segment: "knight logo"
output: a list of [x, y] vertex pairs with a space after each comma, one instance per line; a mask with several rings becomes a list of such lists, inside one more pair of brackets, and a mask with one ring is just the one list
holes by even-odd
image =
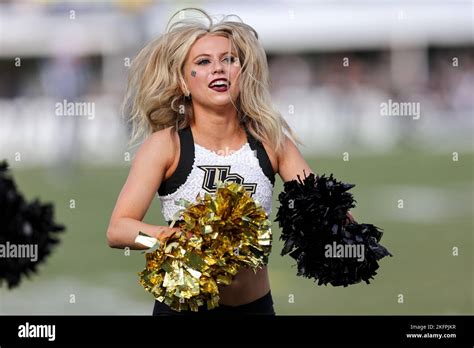
[[205, 172], [202, 188], [210, 193], [216, 193], [216, 185], [217, 181], [228, 182], [234, 182], [240, 184], [250, 193], [251, 197], [256, 191], [257, 183], [244, 183], [244, 178], [240, 175], [236, 173], [230, 173], [230, 166], [210, 166], [197, 166]]

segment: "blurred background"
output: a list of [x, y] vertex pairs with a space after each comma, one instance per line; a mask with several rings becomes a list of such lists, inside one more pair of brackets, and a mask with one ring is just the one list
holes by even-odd
[[[0, 1], [0, 159], [7, 159], [20, 191], [30, 200], [35, 198], [54, 203], [56, 220], [67, 227], [59, 246], [39, 269], [39, 274], [23, 281], [17, 289], [0, 288], [0, 314], [151, 314], [154, 298], [139, 285], [137, 273], [145, 267], [144, 255], [138, 251], [127, 252], [108, 248], [105, 236], [112, 209], [127, 176], [136, 148], [127, 146], [129, 130], [119, 113], [131, 60], [147, 42], [162, 34], [170, 15], [185, 7], [199, 7], [218, 17], [233, 13], [257, 30], [266, 51], [271, 74], [273, 102], [303, 142], [302, 153], [315, 173], [333, 173], [340, 180], [357, 185], [352, 191], [359, 205], [352, 211], [357, 221], [372, 223], [385, 229], [381, 242], [395, 257], [381, 259], [379, 273], [369, 285], [362, 283], [345, 288], [318, 286], [310, 280], [297, 277], [293, 260], [280, 256], [279, 226], [273, 222], [274, 244], [269, 271], [277, 314], [473, 314], [473, 144], [474, 70], [473, 1], [383, 0], [339, 1], [125, 1]], [[144, 221], [164, 226], [160, 204], [156, 197]], [[275, 188], [272, 222], [275, 218], [282, 183], [278, 176]], [[66, 111], [70, 102], [82, 108]]]

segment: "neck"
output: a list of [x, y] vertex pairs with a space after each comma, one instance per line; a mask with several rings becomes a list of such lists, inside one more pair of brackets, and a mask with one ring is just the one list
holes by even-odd
[[200, 139], [202, 138], [207, 140], [206, 143], [210, 143], [217, 148], [223, 147], [237, 137], [242, 136], [243, 129], [238, 119], [237, 112], [231, 104], [230, 108], [215, 110], [207, 108], [205, 110], [198, 107], [193, 106], [194, 115], [194, 119], [191, 125], [194, 135]]

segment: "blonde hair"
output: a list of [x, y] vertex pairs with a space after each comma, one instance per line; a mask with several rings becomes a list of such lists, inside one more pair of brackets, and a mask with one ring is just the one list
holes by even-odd
[[[130, 143], [159, 130], [173, 126], [173, 132], [190, 125], [193, 118], [191, 100], [183, 95], [182, 88], [184, 84], [183, 69], [188, 52], [196, 40], [208, 34], [226, 37], [236, 49], [241, 66], [239, 80], [240, 94], [235, 105], [240, 120], [257, 140], [267, 143], [277, 152], [284, 148], [285, 132], [296, 142], [301, 144], [285, 120], [272, 104], [269, 89], [270, 81], [267, 61], [264, 49], [258, 40], [258, 34], [252, 27], [240, 21], [230, 21], [228, 15], [216, 23], [204, 10], [193, 8], [186, 8], [175, 13], [168, 22], [165, 33], [145, 46], [131, 63], [128, 85], [123, 107], [124, 113], [132, 124], [132, 131]], [[204, 23], [196, 17], [181, 20], [170, 25], [174, 17], [179, 14], [182, 18], [185, 10], [196, 10], [208, 23]]]

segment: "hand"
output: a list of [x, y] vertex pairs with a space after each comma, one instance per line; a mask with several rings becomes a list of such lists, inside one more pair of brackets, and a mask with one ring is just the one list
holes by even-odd
[[[186, 232], [186, 238], [189, 240], [193, 235], [191, 232]], [[180, 231], [180, 233], [184, 233], [184, 231]]]
[[[171, 228], [166, 226], [159, 226], [159, 230], [156, 235], [156, 238], [160, 240], [160, 242], [163, 242], [173, 237], [174, 236], [179, 237], [182, 232], [183, 234], [183, 232], [180, 228], [176, 227]], [[187, 232], [186, 237], [187, 239], [191, 238], [193, 234], [191, 232]]]
[[346, 224], [351, 223], [357, 223], [354, 218], [350, 212], [347, 212], [346, 220]]
[[159, 226], [158, 229], [158, 231], [155, 236], [160, 242], [164, 242], [166, 240], [170, 238], [176, 233], [181, 231], [180, 229], [175, 227], [171, 228], [166, 226]]

